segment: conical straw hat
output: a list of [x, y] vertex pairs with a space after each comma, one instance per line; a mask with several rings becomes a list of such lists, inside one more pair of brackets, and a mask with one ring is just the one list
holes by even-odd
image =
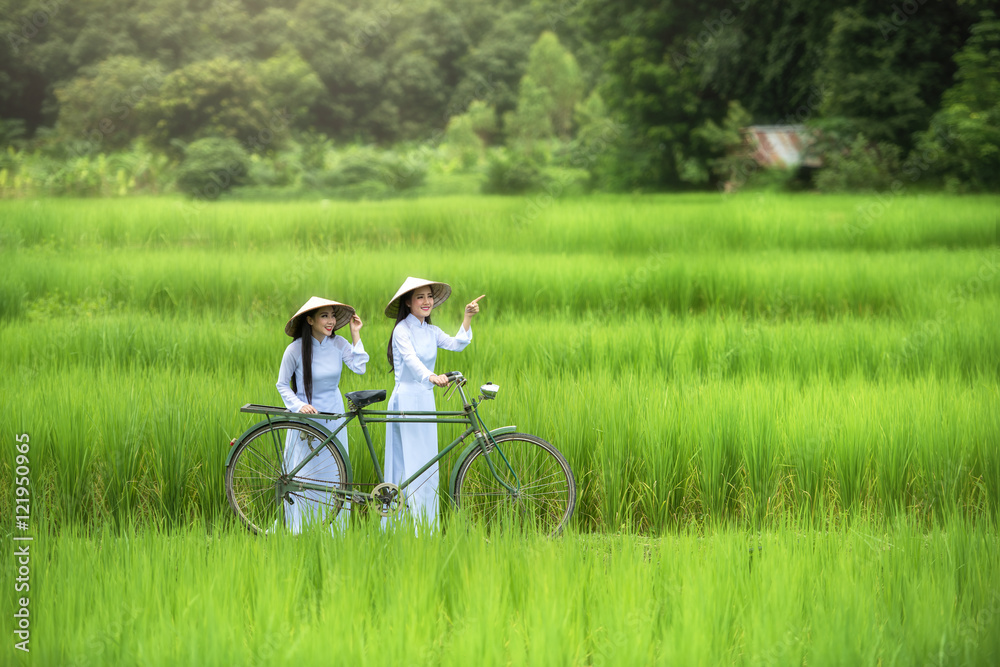
[[287, 321], [285, 328], [285, 332], [288, 336], [296, 338], [300, 327], [299, 318], [309, 312], [324, 306], [332, 306], [334, 315], [336, 319], [336, 323], [334, 330], [338, 329], [348, 324], [355, 313], [355, 309], [351, 306], [327, 299], [319, 297], [313, 296]]
[[451, 294], [451, 287], [445, 283], [432, 281], [414, 277], [407, 277], [402, 285], [387, 305], [384, 312], [387, 317], [394, 319], [397, 317], [399, 310], [399, 304], [402, 297], [408, 293], [420, 287], [431, 286], [432, 294], [434, 298], [434, 308], [440, 306]]

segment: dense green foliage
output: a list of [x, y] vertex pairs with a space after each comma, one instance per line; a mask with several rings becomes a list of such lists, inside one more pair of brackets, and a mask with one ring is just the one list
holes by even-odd
[[[64, 193], [63, 178], [32, 174], [39, 161], [90, 158], [116, 151], [155, 149], [179, 163], [178, 145], [207, 137], [234, 138], [280, 174], [298, 147], [317, 143], [439, 146], [450, 141], [460, 172], [493, 164], [482, 148], [504, 146], [529, 163], [533, 190], [562, 191], [547, 169], [583, 169], [588, 188], [623, 190], [703, 187], [725, 183], [727, 170], [713, 169], [734, 144], [697, 131], [708, 123], [721, 124], [732, 104], [746, 110], [747, 123], [808, 123], [818, 134], [824, 154], [866, 161], [871, 150], [898, 154], [898, 161], [880, 166], [882, 180], [890, 184], [915, 175], [957, 190], [996, 190], [1000, 139], [996, 136], [997, 20], [984, 0], [825, 3], [767, 0], [614, 0], [506, 0], [489, 4], [471, 0], [283, 0], [265, 5], [253, 0], [95, 0], [87, 2], [0, 0], [0, 140], [22, 152], [43, 154], [29, 167], [20, 159], [4, 158], [0, 169], [46, 193]], [[840, 173], [817, 183], [824, 188], [854, 187], [835, 157], [831, 169]], [[289, 188], [290, 177], [264, 175], [256, 186]], [[347, 193], [377, 195], [384, 189], [374, 180]], [[614, 128], [598, 146], [593, 143], [594, 127]], [[313, 184], [326, 180], [321, 163], [307, 174]], [[521, 187], [499, 188], [484, 174], [487, 191], [519, 192]], [[470, 129], [486, 144], [470, 145]], [[0, 185], [6, 197], [23, 193]]]
[[250, 162], [246, 151], [232, 138], [207, 137], [195, 141], [186, 147], [183, 162], [179, 170], [177, 184], [181, 191], [194, 197], [205, 199], [215, 199], [227, 189], [238, 185], [246, 180]]
[[955, 58], [959, 66], [955, 85], [945, 92], [941, 109], [932, 118], [930, 129], [920, 137], [922, 153], [936, 158], [935, 171], [948, 177], [953, 189], [997, 189], [1000, 185], [1000, 19], [991, 17], [972, 28], [973, 36]]

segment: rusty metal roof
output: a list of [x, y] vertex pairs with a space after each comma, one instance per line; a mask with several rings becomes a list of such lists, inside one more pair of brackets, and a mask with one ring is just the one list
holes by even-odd
[[756, 125], [746, 127], [742, 131], [753, 159], [763, 167], [787, 168], [802, 165], [812, 167], [821, 166], [818, 157], [807, 154], [812, 140], [804, 125]]

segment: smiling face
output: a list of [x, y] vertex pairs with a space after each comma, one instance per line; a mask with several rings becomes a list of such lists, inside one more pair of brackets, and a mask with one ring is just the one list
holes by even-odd
[[307, 322], [310, 326], [313, 337], [319, 341], [323, 341], [326, 337], [331, 336], [336, 325], [336, 319], [332, 307], [322, 307], [306, 317]]
[[417, 288], [413, 293], [410, 298], [406, 301], [406, 305], [410, 313], [422, 321], [423, 321], [430, 315], [434, 305], [434, 299], [431, 286]]

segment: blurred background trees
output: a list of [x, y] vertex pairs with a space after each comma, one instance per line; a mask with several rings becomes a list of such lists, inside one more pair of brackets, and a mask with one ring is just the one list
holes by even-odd
[[489, 4], [472, 0], [44, 0], [0, 0], [0, 140], [6, 149], [0, 165], [0, 194], [46, 189], [56, 169], [130, 151], [135, 165], [163, 159], [156, 188], [170, 188], [191, 144], [203, 139], [232, 139], [252, 160], [243, 184], [292, 188], [348, 186], [360, 155], [379, 155], [378, 164], [395, 163], [381, 193], [444, 175], [495, 191], [660, 190], [722, 186], [739, 149], [739, 124], [805, 124], [815, 134], [827, 174], [811, 185], [849, 189], [856, 175], [876, 171], [880, 183], [901, 179], [960, 190], [1000, 189], [1000, 28], [991, 3], [980, 0], [816, 3], [801, 0], [502, 0]]

